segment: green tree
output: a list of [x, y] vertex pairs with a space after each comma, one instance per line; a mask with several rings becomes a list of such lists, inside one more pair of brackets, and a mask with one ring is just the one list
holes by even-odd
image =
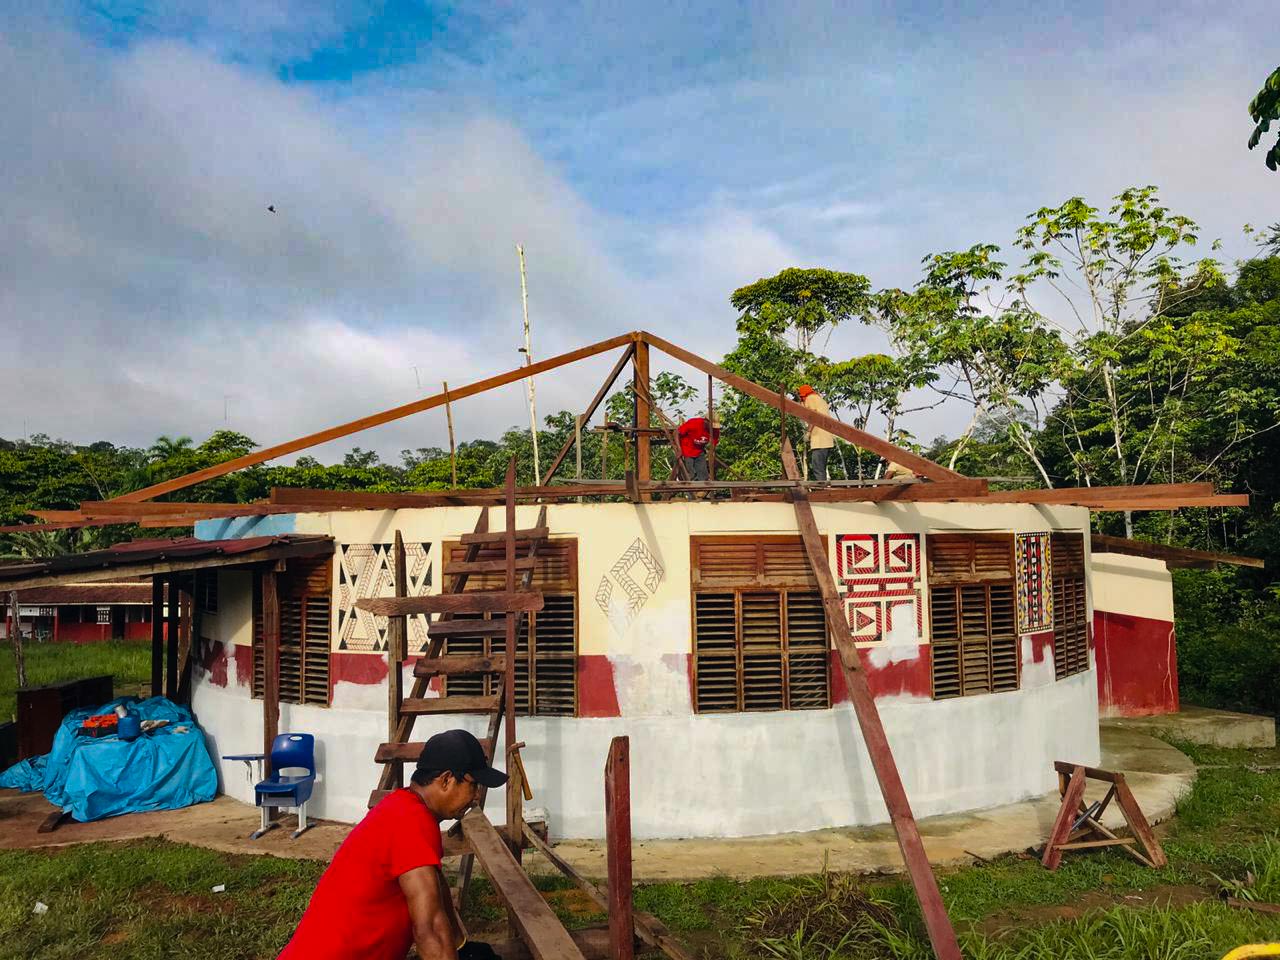
[[839, 324], [861, 313], [867, 305], [870, 288], [869, 280], [861, 275], [821, 269], [788, 268], [771, 278], [762, 279], [734, 291], [730, 298], [731, 304], [740, 311], [739, 330], [746, 324], [752, 327], [761, 327], [770, 334], [780, 337], [792, 336], [794, 348], [802, 355], [810, 354], [813, 342], [825, 331], [828, 335]]
[[[1256, 125], [1248, 141], [1249, 150], [1255, 148], [1270, 129], [1271, 122], [1280, 120], [1280, 68], [1277, 68], [1266, 80], [1258, 94], [1254, 97], [1249, 106], [1249, 115]], [[1265, 156], [1264, 161], [1270, 170], [1275, 171], [1280, 167], [1280, 138], [1274, 143]]]

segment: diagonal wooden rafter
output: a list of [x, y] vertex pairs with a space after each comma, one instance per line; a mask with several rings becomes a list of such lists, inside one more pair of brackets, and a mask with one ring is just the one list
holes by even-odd
[[898, 463], [920, 475], [936, 481], [968, 479], [961, 475], [882, 438], [853, 427], [831, 417], [819, 414], [798, 403], [790, 402], [776, 392], [767, 389], [697, 355], [650, 333], [641, 331], [639, 335], [644, 341], [666, 354], [720, 380], [734, 389], [780, 410], [786, 415], [823, 429], [859, 447]]
[[585, 347], [456, 388], [429, 396], [412, 402], [248, 454], [244, 456], [113, 498], [117, 502], [141, 502], [317, 445], [444, 405], [447, 400], [451, 402], [525, 379], [531, 376], [635, 342], [637, 335], [629, 333], [604, 340]]

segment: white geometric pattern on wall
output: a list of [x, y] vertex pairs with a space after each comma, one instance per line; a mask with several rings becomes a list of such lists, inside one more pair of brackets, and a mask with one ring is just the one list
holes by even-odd
[[[388, 618], [354, 608], [358, 599], [395, 596], [393, 549], [392, 543], [339, 544], [338, 623], [338, 649], [356, 651], [385, 651], [387, 647]], [[407, 582], [406, 596], [425, 596], [430, 592], [431, 580], [430, 542], [405, 542]], [[409, 653], [420, 652], [427, 643], [427, 620], [424, 614], [408, 616], [407, 646]]]
[[[595, 596], [597, 605], [608, 618], [615, 631], [621, 633], [633, 623], [652, 593], [656, 591], [664, 576], [664, 570], [661, 564], [638, 536], [612, 565], [609, 573], [600, 577]], [[643, 586], [632, 577], [631, 571], [638, 564], [644, 568]], [[626, 596], [625, 605], [613, 596], [615, 582]]]
[[836, 578], [853, 638], [857, 642], [879, 642], [892, 635], [912, 637], [917, 640], [922, 636], [923, 616], [921, 577], [920, 536], [914, 533], [860, 533], [836, 535]]

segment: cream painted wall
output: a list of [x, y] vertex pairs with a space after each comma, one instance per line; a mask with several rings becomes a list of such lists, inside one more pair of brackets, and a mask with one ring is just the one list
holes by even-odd
[[1093, 554], [1091, 573], [1094, 609], [1101, 611], [1170, 622], [1174, 621], [1172, 577], [1164, 561], [1160, 560], [1109, 553]]

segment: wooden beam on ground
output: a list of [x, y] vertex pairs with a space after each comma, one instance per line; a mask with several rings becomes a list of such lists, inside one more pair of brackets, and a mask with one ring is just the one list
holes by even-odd
[[631, 832], [629, 742], [625, 735], [612, 739], [605, 767], [605, 795], [606, 847], [609, 901], [608, 914], [611, 946], [615, 960], [632, 960], [634, 953], [633, 939], [634, 935]]
[[1215, 565], [1220, 563], [1262, 569], [1266, 565], [1262, 559], [1166, 545], [1095, 533], [1090, 535], [1092, 553], [1110, 553], [1151, 558], [1165, 561], [1172, 566], [1196, 566]]
[[357, 609], [365, 610], [375, 615], [392, 616], [402, 616], [406, 614], [429, 614], [463, 612], [476, 613], [536, 612], [544, 607], [544, 596], [538, 591], [517, 590], [513, 591], [471, 591], [460, 594], [441, 594], [416, 597], [394, 598], [366, 598], [355, 601]]
[[481, 810], [472, 807], [461, 819], [463, 834], [485, 871], [499, 896], [510, 910], [522, 940], [527, 944], [535, 960], [583, 960], [583, 955], [547, 903], [535, 888], [513, 856], [505, 841]]
[[[874, 435], [845, 424], [832, 417], [821, 415], [798, 404], [787, 403], [787, 413], [808, 424], [825, 429], [840, 438], [904, 466], [916, 473], [935, 481], [967, 479], [961, 475]], [[648, 332], [640, 332], [642, 340], [666, 354], [720, 380], [736, 390], [775, 408], [780, 407], [777, 394]]]
[[[622, 371], [630, 361], [635, 349], [635, 343], [630, 343], [626, 348], [613, 368], [581, 416], [581, 423], [584, 427], [589, 421], [616, 381]], [[575, 442], [575, 437], [570, 437], [562, 447], [541, 479], [542, 485], [548, 485]]]
[[[836, 587], [825, 547], [804, 489], [798, 487], [792, 495], [797, 522], [810, 566], [819, 584], [829, 633], [839, 654], [851, 702], [916, 895], [935, 956], [940, 960], [960, 960], [961, 956], [955, 933], [943, 903], [869, 685], [858, 656], [841, 599]], [[790, 442], [782, 445], [783, 468], [787, 478], [796, 479], [799, 473]]]
[[[612, 960], [608, 927], [601, 925], [572, 930], [569, 934], [575, 944], [582, 952], [586, 960]], [[525, 944], [519, 939], [492, 942], [490, 945], [499, 960], [532, 960], [533, 955]]]
[[453, 402], [634, 342], [637, 335], [628, 333], [535, 363], [530, 364], [442, 393], [437, 394], [251, 453], [198, 471], [113, 498], [125, 502], [141, 502], [292, 453], [443, 405], [447, 399]]

